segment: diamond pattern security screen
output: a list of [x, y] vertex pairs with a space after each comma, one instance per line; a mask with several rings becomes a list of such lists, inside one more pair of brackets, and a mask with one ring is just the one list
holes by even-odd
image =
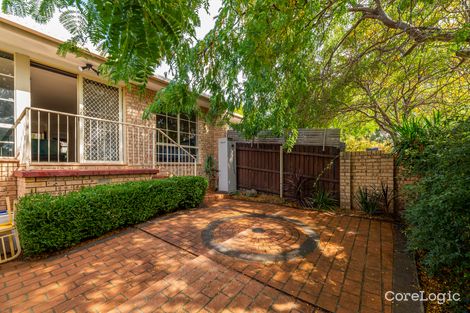
[[[84, 120], [84, 159], [87, 161], [120, 161], [120, 125], [116, 123], [92, 120]], [[84, 78], [83, 83], [83, 115], [103, 119], [120, 122], [120, 108], [119, 89], [114, 87], [110, 86], [90, 80]]]

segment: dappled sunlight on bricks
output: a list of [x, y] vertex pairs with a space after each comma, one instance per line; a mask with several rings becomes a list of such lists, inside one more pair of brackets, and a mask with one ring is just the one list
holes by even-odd
[[[167, 275], [171, 269], [165, 265], [171, 261], [174, 265], [173, 256], [179, 255], [180, 262], [175, 262], [181, 266], [185, 260], [193, 257], [173, 247], [164, 247], [162, 242], [152, 242], [152, 237], [141, 233], [137, 235], [132, 232], [113, 238], [109, 238], [88, 248], [72, 252], [68, 255], [33, 263], [42, 268], [31, 277], [47, 274], [33, 290], [23, 287], [17, 293], [7, 293], [8, 299], [6, 303], [14, 309], [33, 307], [37, 309], [50, 303], [54, 303], [57, 308], [73, 308], [77, 305], [100, 306], [105, 304], [109, 307], [116, 306], [122, 301], [127, 300], [126, 296], [119, 298], [119, 294], [131, 295], [139, 292], [155, 279], [160, 279]], [[29, 271], [20, 265], [17, 269], [19, 278], [23, 280], [23, 286]], [[135, 256], [142, 252], [144, 248], [153, 250], [144, 259]], [[168, 257], [158, 255], [163, 251], [167, 253]], [[140, 269], [146, 264], [144, 272]]]
[[[137, 308], [144, 312], [185, 310], [189, 312], [251, 312], [271, 310], [279, 312], [322, 312], [318, 307], [335, 312], [389, 312], [389, 304], [383, 302], [382, 295], [384, 291], [392, 288], [393, 233], [390, 223], [320, 212], [306, 211], [274, 205], [230, 200], [218, 200], [205, 207], [170, 214], [136, 226], [137, 229], [131, 229], [71, 251], [61, 256], [33, 262], [13, 262], [0, 267], [0, 277], [5, 291], [3, 295], [8, 307], [27, 309], [33, 307], [44, 310], [52, 309], [59, 310], [74, 309], [78, 312], [92, 311], [105, 312], [112, 310], [116, 312], [129, 312]], [[254, 262], [228, 256], [208, 248], [202, 241], [201, 233], [212, 221], [252, 213], [278, 215], [304, 223], [319, 235], [318, 247], [306, 255], [282, 262]]]
[[320, 243], [318, 247], [325, 256], [330, 257], [335, 257], [342, 249], [342, 247], [340, 245], [328, 243]]

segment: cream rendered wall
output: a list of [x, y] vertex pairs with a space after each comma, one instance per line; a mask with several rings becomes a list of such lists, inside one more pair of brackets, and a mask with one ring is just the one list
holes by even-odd
[[[31, 107], [31, 95], [30, 72], [30, 60], [29, 56], [15, 52], [14, 57], [15, 65], [14, 69], [15, 93], [15, 120], [19, 117], [25, 108]], [[28, 143], [29, 139], [23, 135], [30, 133], [25, 128], [25, 124], [20, 124], [17, 128], [15, 143], [15, 152], [21, 162], [27, 160], [26, 156], [20, 147], [23, 147], [23, 143]]]

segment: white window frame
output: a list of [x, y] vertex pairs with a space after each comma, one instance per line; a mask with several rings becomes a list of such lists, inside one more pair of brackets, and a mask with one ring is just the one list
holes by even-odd
[[1, 101], [11, 102], [13, 105], [13, 124], [0, 123], [0, 128], [7, 128], [12, 130], [13, 141], [3, 141], [0, 143], [8, 143], [13, 144], [13, 155], [9, 156], [0, 155], [0, 159], [4, 159], [9, 160], [15, 159], [16, 151], [16, 136], [14, 126], [16, 115], [16, 101], [15, 92], [16, 88], [15, 75], [15, 57], [14, 53], [6, 52], [8, 51], [1, 50], [0, 52], [10, 55], [11, 55], [12, 59], [9, 61], [12, 61], [13, 65], [13, 75], [5, 74], [0, 72], [0, 76], [10, 78], [13, 80], [13, 99], [10, 99], [0, 98]]
[[[158, 113], [155, 121], [156, 127], [164, 132], [168, 136], [171, 138], [168, 134], [168, 131], [174, 132], [174, 130], [169, 130], [168, 127], [168, 117], [175, 118], [177, 119], [177, 131], [176, 129], [177, 136], [177, 145], [168, 142], [157, 142], [156, 144], [159, 146], [169, 146], [178, 147], [178, 145], [189, 152], [193, 149], [197, 150], [196, 151], [195, 157], [197, 163], [199, 160], [199, 145], [198, 122], [198, 117], [196, 114], [194, 121], [182, 118], [180, 113], [175, 115], [163, 113]], [[181, 144], [181, 119], [195, 124], [195, 130], [196, 144], [195, 146], [185, 145]], [[166, 116], [167, 120], [165, 129], [158, 127], [157, 123], [158, 115], [162, 116]], [[162, 163], [167, 163], [171, 164], [178, 163], [193, 163], [191, 162], [180, 162], [174, 161], [168, 162], [164, 162], [156, 161]], [[158, 161], [158, 154], [157, 159]]]

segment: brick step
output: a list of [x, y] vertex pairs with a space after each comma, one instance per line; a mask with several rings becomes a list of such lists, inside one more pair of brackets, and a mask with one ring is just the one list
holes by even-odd
[[217, 193], [213, 193], [209, 192], [211, 193], [207, 193], [204, 198], [204, 203], [210, 203], [215, 201], [227, 199], [227, 194]]

